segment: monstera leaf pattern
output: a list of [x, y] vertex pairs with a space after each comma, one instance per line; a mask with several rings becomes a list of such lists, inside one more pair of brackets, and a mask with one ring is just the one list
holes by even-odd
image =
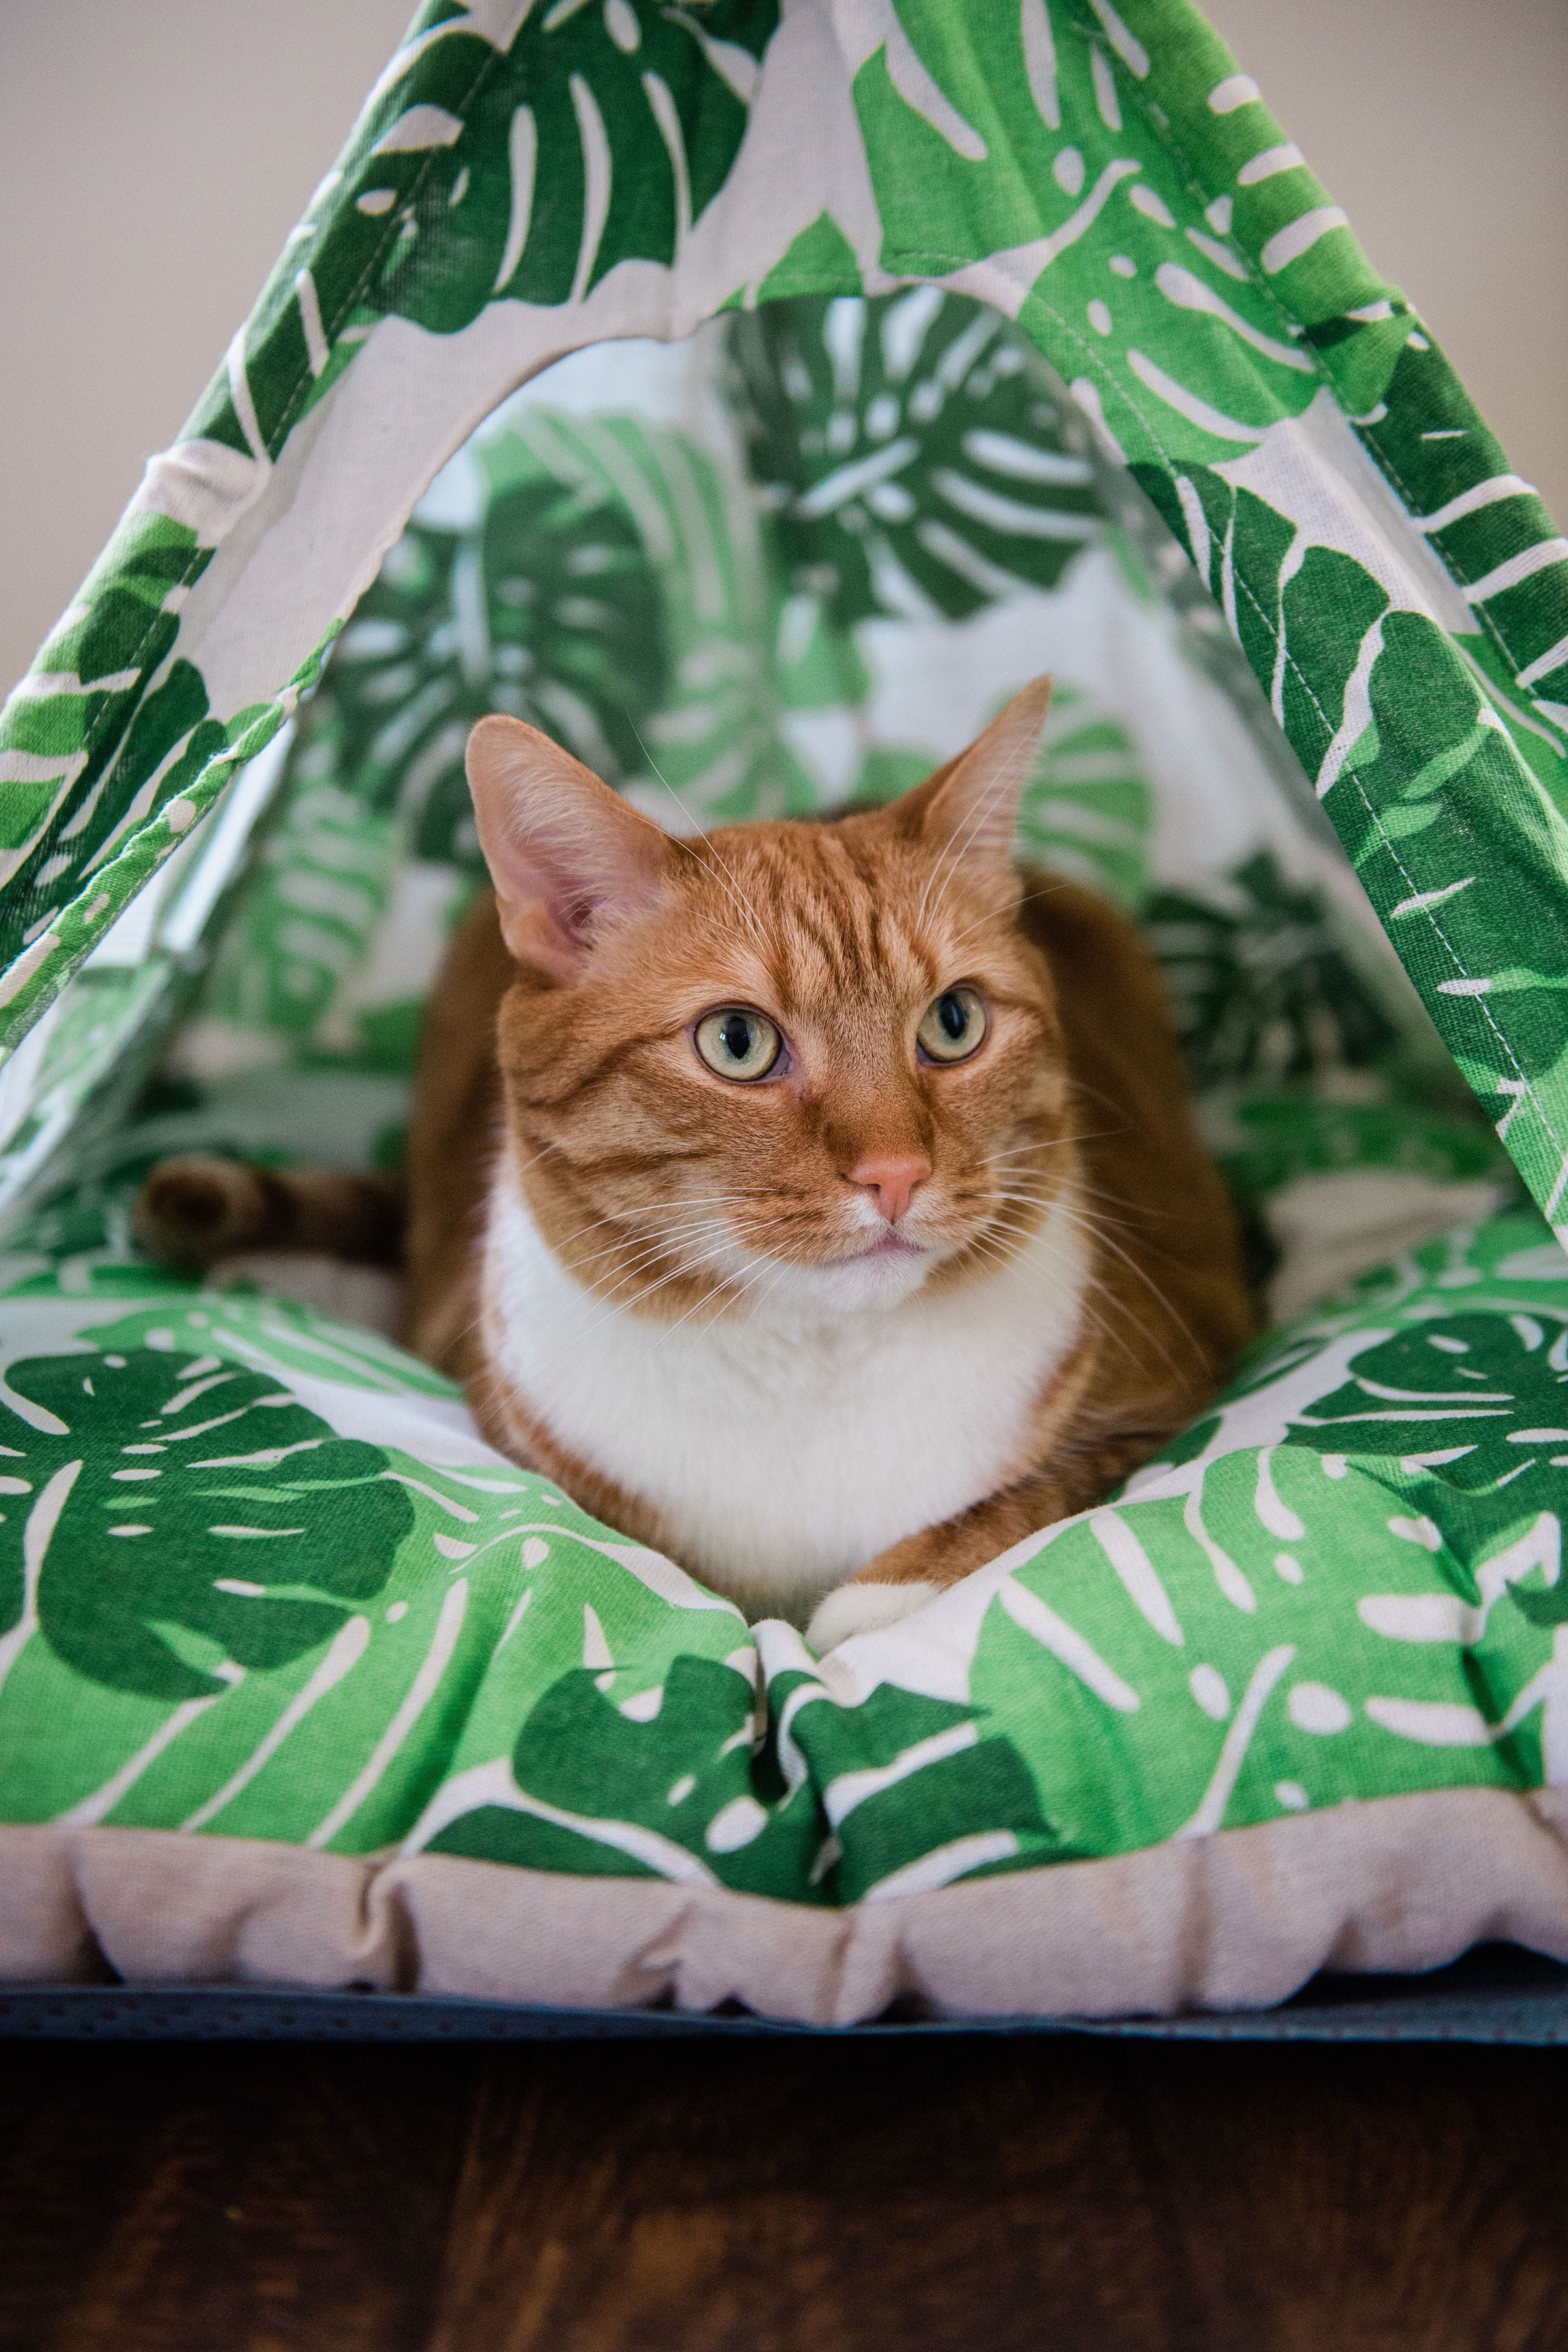
[[324, 183], [247, 331], [248, 419], [238, 414], [228, 382], [220, 376], [192, 425], [204, 436], [247, 454], [256, 443], [273, 455], [297, 421], [304, 385], [313, 405], [380, 316], [395, 314], [438, 334], [457, 333], [497, 299], [545, 307], [583, 299], [620, 262], [670, 262], [728, 176], [744, 131], [761, 57], [778, 20], [773, 0], [705, 0], [700, 15], [626, 0], [554, 0], [509, 56], [484, 18], [521, 16], [517, 8], [454, 12], [437, 0], [368, 103], [338, 169]]
[[202, 488], [132, 514], [0, 721], [0, 780], [11, 786], [9, 836], [0, 831], [0, 939], [25, 1028], [226, 782], [237, 761], [258, 753], [315, 677], [326, 646], [315, 646], [269, 704], [212, 715], [200, 669], [168, 658], [184, 604], [211, 560], [215, 512], [243, 509], [300, 418], [330, 394], [378, 320], [394, 313], [442, 334], [468, 326], [495, 299], [541, 306], [582, 299], [623, 260], [671, 261], [731, 173], [777, 12], [775, 0], [717, 0], [697, 15], [631, 0], [565, 1], [540, 11], [531, 38], [508, 54], [524, 10], [454, 11], [436, 0], [369, 100], [340, 166], [325, 177], [243, 334], [185, 429]]
[[321, 724], [342, 729], [333, 765], [339, 784], [370, 810], [395, 809], [414, 855], [476, 863], [479, 856], [461, 758], [474, 719], [498, 708], [548, 729], [613, 782], [642, 765], [637, 727], [658, 703], [667, 670], [663, 611], [650, 563], [631, 518], [605, 493], [595, 498], [528, 464], [522, 446], [510, 436], [483, 453], [492, 488], [481, 520], [469, 532], [446, 531], [416, 521], [401, 541], [334, 649], [320, 703]]
[[1300, 1079], [1329, 1068], [1366, 1066], [1395, 1042], [1395, 1030], [1336, 941], [1321, 890], [1289, 884], [1272, 855], [1260, 852], [1228, 878], [1228, 887], [1205, 899], [1175, 890], [1158, 891], [1143, 909], [1151, 938], [1167, 977], [1188, 1058], [1200, 1086], [1249, 1079]]
[[427, 1850], [536, 1869], [716, 1880], [752, 1893], [775, 1895], [805, 1885], [824, 1835], [814, 1791], [803, 1781], [787, 1795], [777, 1774], [755, 1769], [748, 1727], [753, 1692], [731, 1666], [695, 1656], [676, 1659], [656, 1708], [620, 1705], [600, 1685], [613, 1677], [582, 1666], [552, 1685], [521, 1725], [507, 1768], [450, 1785], [454, 1793], [475, 1800], [448, 1820], [451, 1797], [437, 1801], [438, 1827], [427, 1840]]
[[1017, 840], [1018, 853], [1100, 888], [1134, 911], [1142, 906], [1149, 885], [1149, 855], [1155, 799], [1139, 751], [1123, 725], [1081, 688], [1058, 681], [1037, 761], [1020, 803]]
[[[1562, 924], [1556, 911], [1568, 839], [1568, 776], [1559, 740], [1497, 688], [1496, 635], [1465, 646], [1466, 659], [1426, 611], [1399, 609], [1383, 580], [1232, 478], [1242, 467], [1190, 465], [1178, 478], [1152, 465], [1132, 469], [1192, 553], [1269, 696], [1274, 714], [1323, 800], [1366, 890], [1424, 988], [1434, 1022], [1537, 1197], [1553, 1214], [1568, 1183], [1568, 1157], [1543, 1095], [1562, 1055], [1557, 1013], [1565, 981]], [[1429, 517], [1435, 544], [1478, 516], [1495, 532], [1501, 509], [1533, 499], [1506, 474], [1460, 491]], [[1480, 585], [1542, 571], [1536, 550], [1508, 557]], [[1436, 427], [1439, 445], [1463, 430]]]
[[935, 611], [957, 619], [1025, 585], [1049, 586], [1097, 530], [1100, 511], [1077, 423], [1068, 424], [1030, 348], [994, 314], [925, 289], [876, 306], [855, 297], [771, 306], [733, 320], [730, 341], [756, 471], [794, 583], [819, 596], [840, 627], [871, 614]]
[[[683, 826], [815, 805], [816, 795], [778, 740], [775, 688], [767, 659], [768, 593], [750, 500], [723, 449], [705, 446], [694, 433], [628, 414], [564, 416], [542, 403], [520, 407], [513, 433], [485, 445], [482, 454], [493, 499], [504, 499], [513, 482], [541, 471], [566, 482], [584, 501], [606, 504], [625, 520], [650, 584], [646, 599], [608, 568], [582, 574], [563, 611], [578, 633], [611, 633], [616, 671], [601, 719], [588, 728], [574, 677], [541, 697], [547, 723], [568, 741], [584, 740], [584, 759], [639, 793], [663, 823]], [[533, 574], [531, 545], [521, 544], [508, 593], [527, 604]], [[516, 709], [520, 687], [502, 677], [497, 707]], [[638, 709], [638, 692], [646, 677], [647, 706]]]
[[[984, 1819], [986, 1835], [1036, 1859], [1064, 1859], [1062, 1844], [1040, 1812], [1037, 1791], [1012, 1742], [974, 1708], [887, 1685], [851, 1711], [807, 1705], [826, 1696], [815, 1673], [787, 1664], [769, 1681], [769, 1703], [780, 1731], [758, 1746], [745, 1716], [734, 1728], [739, 1693], [728, 1668], [685, 1658], [674, 1665], [656, 1711], [634, 1700], [616, 1708], [605, 1687], [614, 1677], [583, 1669], [552, 1685], [524, 1723], [508, 1766], [452, 1779], [432, 1807], [433, 1833], [415, 1832], [416, 1848], [542, 1869], [715, 1880], [744, 1891], [823, 1903], [852, 1901]], [[918, 1825], [899, 1786], [913, 1770], [921, 1772], [921, 1803]]]
[[300, 786], [282, 809], [224, 942], [204, 1000], [208, 1012], [220, 1012], [242, 1030], [309, 1037], [348, 976], [360, 965], [388, 904], [399, 844], [395, 820], [312, 772], [324, 766], [325, 728], [320, 722], [310, 730], [299, 767]]
[[1521, 1310], [1507, 1318], [1486, 1314], [1458, 1315], [1427, 1321], [1356, 1356], [1348, 1381], [1315, 1404], [1297, 1423], [1294, 1439], [1331, 1454], [1398, 1457], [1408, 1475], [1432, 1482], [1440, 1494], [1443, 1520], [1461, 1527], [1474, 1549], [1541, 1514], [1561, 1511], [1568, 1449], [1568, 1326]]
[[[470, 878], [481, 869], [462, 760], [468, 730], [478, 716], [500, 709], [546, 728], [611, 781], [621, 781], [643, 762], [639, 731], [663, 696], [668, 667], [667, 611], [641, 534], [604, 482], [572, 485], [548, 471], [519, 435], [491, 439], [480, 457], [491, 492], [469, 530], [412, 522], [331, 653], [320, 692], [303, 714], [284, 785], [284, 800], [203, 996], [202, 1013], [236, 1032], [383, 1062], [407, 1068], [417, 1039], [418, 995], [438, 960], [413, 937], [435, 894], [447, 916], [460, 904], [461, 889], [440, 890], [437, 867]], [[416, 994], [390, 1012], [346, 1011], [384, 924], [403, 933], [394, 956]]]
[[247, 705], [224, 721], [212, 713], [201, 669], [174, 651], [180, 609], [212, 555], [177, 519], [132, 512], [0, 717], [0, 941], [8, 942], [14, 959], [0, 988], [0, 1002], [23, 1003], [29, 1010], [12, 1044], [55, 998], [72, 969], [101, 945], [115, 918], [158, 873], [237, 771], [262, 751], [319, 675], [325, 645], [313, 651], [271, 704]]
[[[60, 909], [60, 886], [78, 864], [67, 844], [85, 829], [68, 830], [83, 809], [101, 802], [109, 760], [132, 713], [146, 699], [136, 745], [128, 748], [121, 783], [134, 791], [206, 717], [206, 698], [199, 675], [187, 664], [168, 674], [155, 698], [147, 692], [179, 635], [177, 616], [165, 608], [171, 590], [185, 586], [208, 559], [196, 549], [194, 534], [163, 517], [143, 517], [126, 529], [113, 567], [106, 566], [96, 594], [90, 583], [68, 628], [52, 640], [47, 688], [41, 678], [6, 714], [5, 729], [4, 877], [11, 896], [47, 914]], [[112, 814], [121, 835], [133, 820], [128, 804]], [[205, 757], [210, 743], [190, 744]]]
[[405, 1492], [385, 1479], [386, 1456], [379, 1447], [340, 1438], [273, 1381], [208, 1355], [181, 1362], [173, 1353], [146, 1350], [23, 1360], [8, 1370], [10, 1421], [4, 1493], [13, 1497], [5, 1524], [9, 1631], [29, 1607], [45, 1639], [62, 1660], [89, 1678], [162, 1700], [217, 1696], [238, 1671], [281, 1666], [335, 1634], [349, 1612], [342, 1604], [379, 1591], [413, 1517]]
[[[769, 1679], [770, 1701], [780, 1727], [781, 1761], [795, 1761], [817, 1790], [829, 1837], [815, 1864], [837, 1901], [855, 1902], [875, 1889], [889, 1894], [918, 1879], [933, 1853], [963, 1862], [963, 1875], [980, 1875], [998, 1866], [1071, 1859], [1075, 1849], [1041, 1811], [1041, 1791], [994, 1710], [889, 1683], [872, 1688], [853, 1709], [811, 1705], [826, 1695], [820, 1680], [793, 1665], [783, 1644], [783, 1663]], [[921, 1823], [915, 1829], [905, 1783], [919, 1776]]]
[[[1568, 1777], [1568, 1653], [1560, 1518], [1568, 1437], [1568, 1262], [1536, 1216], [1519, 1213], [1431, 1246], [1268, 1343], [1209, 1415], [1101, 1507], [1047, 1529], [911, 1620], [817, 1661], [790, 1625], [746, 1621], [670, 1564], [596, 1526], [548, 1486], [458, 1437], [445, 1384], [394, 1350], [310, 1312], [196, 1290], [122, 1264], [85, 1270], [75, 1295], [27, 1275], [4, 1303], [36, 1345], [5, 1364], [0, 1486], [0, 1785], [9, 1817], [175, 1828], [365, 1853], [398, 1847], [542, 1872], [729, 1887], [808, 1906], [876, 1901], [981, 1875], [1125, 1853], [1348, 1801], [1473, 1785], [1519, 1790]], [[353, 1435], [379, 1417], [393, 1444]]]
[[[263, 748], [284, 719], [282, 708], [247, 707], [224, 723], [212, 713], [201, 670], [174, 652], [179, 608], [211, 558], [192, 531], [168, 517], [132, 513], [0, 719], [0, 938], [10, 935], [16, 956], [5, 985], [13, 998], [24, 988], [35, 990], [40, 1010], [52, 1002], [67, 971], [103, 942], [114, 914], [156, 876], [235, 771]], [[320, 670], [314, 656], [283, 697], [289, 704]], [[140, 1004], [127, 1005], [124, 1030], [136, 1028]]]

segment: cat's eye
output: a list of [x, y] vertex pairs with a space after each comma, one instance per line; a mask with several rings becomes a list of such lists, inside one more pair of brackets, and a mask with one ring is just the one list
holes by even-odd
[[706, 1015], [697, 1025], [693, 1038], [700, 1056], [710, 1069], [724, 1078], [750, 1083], [766, 1076], [778, 1061], [783, 1043], [778, 1028], [765, 1016], [746, 1008], [726, 1007]]
[[960, 986], [946, 991], [930, 1005], [921, 1023], [917, 1034], [921, 1049], [931, 1061], [950, 1064], [965, 1060], [977, 1050], [986, 1033], [987, 1020], [984, 1003], [974, 989]]

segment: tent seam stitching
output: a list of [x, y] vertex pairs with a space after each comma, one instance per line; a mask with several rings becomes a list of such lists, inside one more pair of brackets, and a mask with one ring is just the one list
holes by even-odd
[[[1352, 420], [1316, 348], [1307, 344], [1302, 348], [1320, 383], [1330, 392], [1338, 410], [1397, 495], [1410, 522], [1419, 525], [1416, 505], [1398, 468], [1372, 438], [1364, 437]], [[1123, 74], [1123, 84], [1131, 81], [1127, 92], [1154, 139], [1178, 166], [1189, 194], [1205, 208], [1205, 189], [1167, 118], [1163, 129], [1154, 119], [1142, 82]], [[1264, 280], [1251, 254], [1228, 232], [1222, 240], [1245, 268], [1254, 290], [1272, 308], [1280, 320], [1306, 331], [1307, 324], [1284, 299], [1279, 289]], [[1492, 639], [1507, 663], [1517, 692], [1527, 695], [1528, 689], [1517, 687], [1521, 663], [1490, 613], [1483, 609], [1479, 616], [1481, 630]], [[1356, 244], [1370, 273], [1404, 306], [1404, 315], [1420, 320], [1420, 316], [1403, 291], [1378, 273], [1356, 237]], [[1102, 37], [1076, 18], [1070, 19], [1074, 33], [1086, 47], [1108, 49]], [[1471, 583], [1460, 580], [1455, 565], [1439, 546], [1431, 548], [1461, 595]], [[1490, 435], [1490, 431], [1466, 391], [1465, 397], [1479, 424]], [[1456, 373], [1440, 344], [1435, 344], [1451, 374]], [[1466, 389], [1455, 374], [1462, 393]], [[1505, 455], [1498, 444], [1500, 457]], [[1529, 543], [1541, 543], [1538, 538]]]
[[[166, 613], [168, 596], [176, 589], [192, 585], [224, 542], [221, 538], [208, 548], [197, 543], [178, 577], [170, 584], [132, 652], [128, 667], [139, 667], [140, 658], [155, 632], [159, 619]], [[389, 228], [377, 242], [372, 255], [344, 301], [334, 310], [329, 338], [334, 347], [342, 329], [401, 232]], [[275, 465], [297, 420], [297, 414], [307, 390], [317, 379], [306, 369], [298, 379], [279, 418], [282, 430], [275, 444], [269, 436], [267, 445], [268, 466]], [[468, 110], [487, 78], [500, 62], [502, 52], [491, 48], [481, 63], [468, 89], [459, 101], [459, 116], [468, 129]], [[113, 698], [109, 698], [98, 719], [89, 730], [83, 745], [83, 776], [87, 773], [108, 725]], [[111, 773], [128, 741], [135, 720], [151, 698], [150, 691], [144, 692], [127, 719], [122, 738], [109, 762], [105, 781]], [[79, 803], [79, 793], [68, 809], [62, 807], [58, 819], [47, 838], [38, 843], [34, 856], [43, 854], [58, 836], [58, 825]], [[58, 919], [66, 915], [88, 896], [91, 877], [84, 877], [73, 898], [54, 911]], [[422, 165], [410, 188], [407, 202], [415, 201], [434, 167], [433, 156]], [[163, 811], [154, 808], [124, 845], [129, 850]], [[229, 746], [223, 751], [215, 751], [211, 759], [190, 782], [193, 789], [197, 786], [214, 761], [223, 759]], [[288, 681], [267, 696], [268, 706], [276, 709], [287, 687]], [[171, 663], [178, 656], [180, 625], [177, 621], [176, 635], [167, 656]], [[240, 365], [246, 365], [243, 325], [240, 331]], [[205, 715], [216, 719], [216, 713], [209, 709]], [[184, 446], [183, 440], [176, 440], [172, 448]]]
[[[1176, 480], [1174, 463], [1159, 433], [1131, 394], [1128, 393], [1081, 335], [1047, 298], [1031, 289], [1025, 301], [1037, 300], [1065, 335], [1085, 354], [1091, 368], [1123, 399], [1159, 451], [1173, 484]], [[1184, 150], [1167, 123], [1163, 131], [1154, 121], [1142, 85], [1134, 79], [1129, 93], [1154, 139], [1180, 171], [1189, 195], [1202, 203], [1203, 189]], [[1331, 737], [1336, 732], [1279, 630], [1264, 610], [1248, 583], [1238, 574], [1237, 583]], [[1508, 1039], [1485, 1000], [1477, 999], [1481, 1013], [1557, 1150], [1563, 1154], [1563, 1146]], [[1372, 825], [1394, 867], [1414, 894], [1414, 879], [1396, 850], [1358, 770], [1348, 759], [1344, 770], [1353, 780]], [[1249, 281], [1283, 321], [1301, 325], [1276, 290], [1258, 280], [1251, 257], [1228, 236], [1226, 241], [1247, 268]], [[1444, 948], [1462, 979], [1473, 978], [1433, 909], [1424, 909], [1431, 933]], [[1309, 347], [1307, 354], [1319, 384], [1328, 390], [1339, 414], [1351, 425], [1348, 414], [1317, 352]], [[1076, 16], [1071, 26], [1085, 47], [1101, 46]], [[1402, 483], [1397, 485], [1402, 505], [1411, 524], [1416, 520]], [[1499, 644], [1517, 678], [1517, 663], [1500, 637]]]
[[[334, 311], [329, 334], [330, 344], [335, 348], [340, 332], [402, 231], [389, 226], [350, 290]], [[487, 53], [456, 110], [465, 131], [469, 127], [468, 110], [486, 81], [501, 62], [503, 52], [487, 46]], [[277, 446], [280, 454], [290, 433], [300, 401], [317, 380], [306, 364], [281, 415], [282, 433]], [[415, 177], [405, 200], [392, 218], [397, 220], [405, 215], [436, 167], [437, 150], [432, 150]], [[269, 459], [276, 463], [268, 442]]]
[[[1174, 462], [1153, 424], [1072, 324], [1043, 296], [1032, 292], [1025, 299], [1037, 302], [1132, 412], [1162, 456], [1168, 475], [1175, 481]], [[1335, 732], [1320, 700], [1296, 662], [1289, 646], [1258, 601], [1249, 583], [1238, 574], [1237, 584], [1332, 739]], [[1509, 1040], [1484, 999], [1475, 999], [1481, 1015], [1519, 1080], [1554, 1147], [1562, 1153], [1565, 1149]], [[1352, 779], [1373, 827], [1398, 873], [1415, 896], [1414, 880], [1381, 821], [1358, 769], [1348, 758], [1342, 773]], [[1430, 930], [1450, 958], [1460, 978], [1473, 978], [1433, 909], [1423, 909]]]

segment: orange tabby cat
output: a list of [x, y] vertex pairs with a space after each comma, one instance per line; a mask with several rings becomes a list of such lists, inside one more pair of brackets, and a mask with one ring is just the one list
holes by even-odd
[[[1017, 805], [1050, 698], [1047, 679], [1022, 692], [968, 751], [892, 806], [826, 823], [759, 823], [676, 841], [533, 729], [500, 717], [474, 728], [467, 764], [493, 887], [461, 927], [428, 1011], [408, 1147], [406, 1339], [462, 1381], [490, 1442], [748, 1607], [805, 1618], [819, 1648], [896, 1618], [1037, 1528], [1097, 1502], [1206, 1403], [1253, 1324], [1228, 1199], [1195, 1132], [1159, 974], [1131, 923], [1089, 890], [1009, 862]], [[387, 1200], [374, 1179], [267, 1176], [214, 1160], [175, 1160], [153, 1173], [138, 1214], [154, 1244], [205, 1258], [258, 1242], [340, 1248], [368, 1220], [385, 1244]]]

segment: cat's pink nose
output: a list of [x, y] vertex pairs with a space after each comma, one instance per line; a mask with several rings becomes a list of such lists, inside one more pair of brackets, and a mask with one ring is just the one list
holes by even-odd
[[902, 1157], [868, 1158], [850, 1170], [848, 1181], [872, 1194], [880, 1214], [890, 1223], [898, 1223], [907, 1213], [916, 1188], [931, 1174], [931, 1162], [923, 1154]]

